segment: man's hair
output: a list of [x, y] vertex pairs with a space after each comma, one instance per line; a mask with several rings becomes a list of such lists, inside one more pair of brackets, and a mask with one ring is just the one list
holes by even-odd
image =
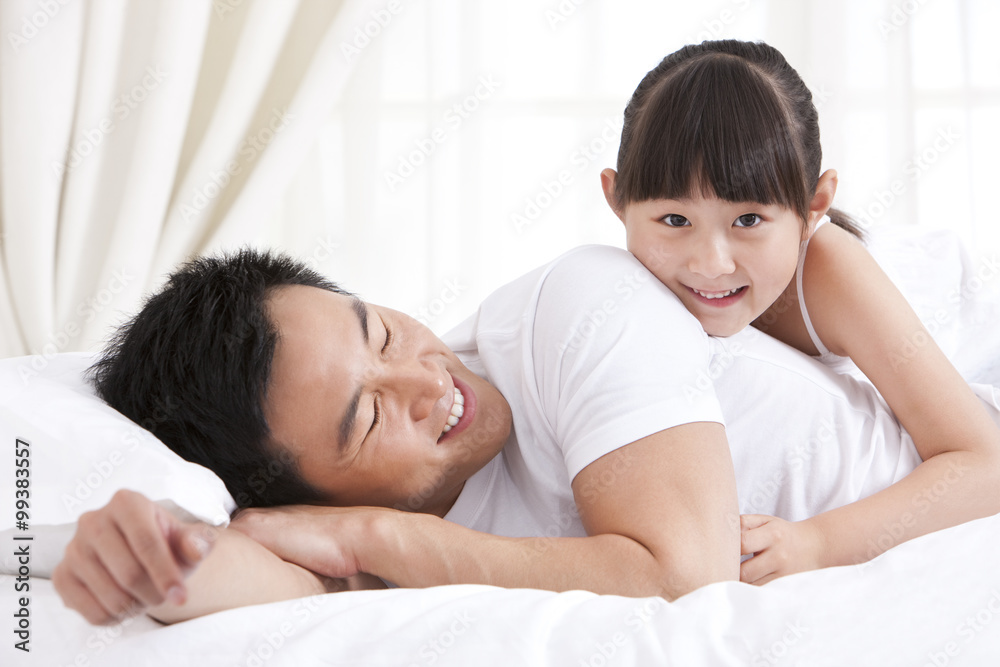
[[88, 371], [97, 391], [109, 405], [148, 430], [184, 459], [208, 467], [220, 477], [240, 507], [319, 502], [324, 495], [303, 480], [291, 453], [274, 440], [263, 412], [278, 333], [268, 314], [267, 301], [273, 291], [283, 286], [304, 285], [345, 294], [339, 287], [301, 263], [281, 254], [246, 249], [230, 254], [197, 258], [183, 265], [168, 277], [165, 287], [146, 301], [138, 314], [115, 333], [98, 360]]

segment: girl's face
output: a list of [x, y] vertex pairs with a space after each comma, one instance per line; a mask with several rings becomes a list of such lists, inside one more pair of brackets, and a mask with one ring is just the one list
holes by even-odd
[[730, 336], [745, 328], [778, 299], [793, 278], [805, 232], [801, 219], [791, 210], [778, 205], [738, 203], [699, 196], [680, 200], [662, 199], [633, 203], [627, 206], [622, 217], [626, 228], [628, 249], [654, 274], [677, 295], [686, 307], [700, 322], [707, 333], [714, 336]]

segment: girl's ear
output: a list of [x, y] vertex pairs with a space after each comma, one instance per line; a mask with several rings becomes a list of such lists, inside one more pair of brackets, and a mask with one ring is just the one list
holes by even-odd
[[601, 178], [602, 188], [604, 192], [606, 200], [612, 210], [624, 224], [624, 212], [620, 210], [617, 199], [615, 195], [615, 181], [617, 174], [615, 170], [610, 168], [606, 168], [600, 174]]
[[837, 174], [835, 170], [829, 169], [819, 177], [813, 198], [810, 202], [808, 216], [807, 225], [810, 235], [819, 221], [831, 208], [836, 191], [838, 180]]

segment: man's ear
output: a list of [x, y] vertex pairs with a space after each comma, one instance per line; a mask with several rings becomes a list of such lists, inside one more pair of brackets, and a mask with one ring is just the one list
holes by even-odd
[[829, 169], [819, 176], [813, 197], [810, 202], [807, 223], [808, 233], [811, 234], [819, 220], [825, 215], [832, 206], [838, 183], [838, 177], [835, 170]]
[[618, 201], [615, 192], [615, 183], [617, 175], [616, 170], [609, 168], [605, 168], [600, 174], [602, 186], [607, 203], [612, 210], [624, 224], [624, 213], [618, 205]]

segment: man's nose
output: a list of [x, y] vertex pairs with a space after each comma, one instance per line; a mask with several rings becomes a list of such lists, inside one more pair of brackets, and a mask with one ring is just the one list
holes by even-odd
[[447, 374], [441, 367], [429, 360], [414, 359], [400, 364], [394, 369], [391, 375], [392, 389], [403, 401], [413, 421], [420, 421], [431, 415], [435, 405], [445, 393]]

